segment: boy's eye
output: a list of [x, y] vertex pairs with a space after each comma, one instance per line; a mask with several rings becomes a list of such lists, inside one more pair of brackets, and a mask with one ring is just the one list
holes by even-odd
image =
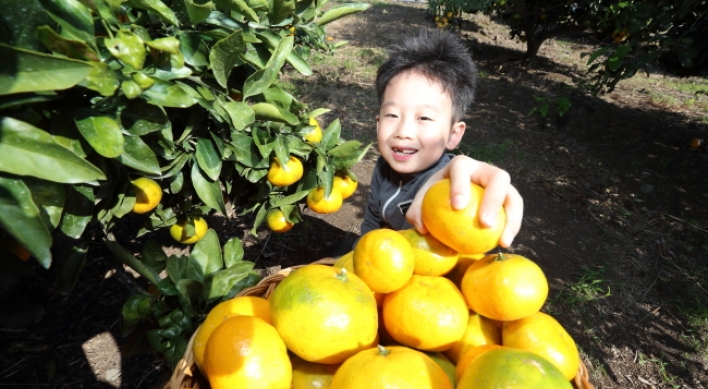
[[432, 119], [428, 117], [424, 116], [422, 118], [421, 116], [419, 120], [431, 121]]

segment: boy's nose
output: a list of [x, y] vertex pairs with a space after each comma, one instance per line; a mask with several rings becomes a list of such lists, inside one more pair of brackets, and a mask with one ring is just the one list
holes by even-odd
[[402, 139], [413, 139], [415, 132], [415, 125], [414, 120], [401, 120], [398, 124], [394, 136]]

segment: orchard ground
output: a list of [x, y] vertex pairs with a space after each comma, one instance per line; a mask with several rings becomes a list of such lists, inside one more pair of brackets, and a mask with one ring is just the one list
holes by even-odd
[[[578, 84], [586, 64], [580, 53], [590, 53], [599, 43], [590, 35], [567, 36], [545, 42], [532, 69], [520, 60], [525, 44], [509, 38], [508, 29], [499, 21], [480, 15], [465, 15], [460, 30], [481, 67], [477, 100], [466, 118], [468, 128], [460, 152], [508, 170], [526, 205], [522, 229], [510, 251], [529, 257], [543, 267], [552, 287], [545, 311], [557, 318], [576, 340], [597, 388], [708, 388], [708, 283], [708, 149], [705, 144], [695, 149], [688, 146], [692, 138], [708, 139], [708, 80], [704, 78], [679, 79], [663, 75], [656, 69], [619, 84], [615, 92], [597, 97], [589, 96]], [[114, 261], [107, 250], [97, 243], [73, 292], [65, 297], [54, 294], [33, 279], [2, 279], [0, 328], [0, 386], [31, 388], [159, 388], [168, 380], [170, 365], [145, 350], [144, 343], [125, 340], [120, 333], [120, 308], [129, 294], [125, 286], [140, 281]], [[385, 58], [385, 48], [422, 26], [433, 27], [433, 21], [426, 17], [424, 3], [376, 2], [368, 11], [330, 24], [328, 32], [336, 40], [348, 40], [350, 44], [331, 56], [321, 55], [314, 60], [315, 75], [307, 78], [289, 72], [281, 83], [307, 103], [332, 109], [322, 120], [324, 125], [339, 117], [345, 138], [374, 143], [377, 104], [373, 88], [374, 71]], [[234, 235], [243, 238], [247, 258], [261, 268], [302, 264], [317, 260], [327, 245], [358, 234], [376, 155], [375, 144], [370, 154], [353, 169], [360, 181], [356, 194], [335, 214], [323, 216], [304, 210], [304, 221], [282, 236], [262, 229], [256, 237], [247, 233], [252, 220], [211, 215], [206, 219], [224, 241]], [[137, 230], [143, 216], [127, 216], [121, 227], [122, 243], [138, 252], [144, 240], [128, 240]], [[561, 96], [569, 96], [573, 105], [563, 118], [554, 113], [554, 101]], [[172, 242], [166, 229], [155, 237], [169, 253], [186, 250]], [[528, 112], [550, 101], [550, 112], [545, 118]]]

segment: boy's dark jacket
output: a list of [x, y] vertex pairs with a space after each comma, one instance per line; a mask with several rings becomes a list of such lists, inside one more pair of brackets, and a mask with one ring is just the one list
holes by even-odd
[[364, 219], [361, 228], [361, 236], [374, 229], [387, 228], [398, 230], [409, 229], [414, 227], [406, 221], [405, 215], [417, 192], [430, 176], [447, 165], [455, 155], [445, 153], [435, 164], [423, 171], [410, 174], [402, 174], [394, 171], [382, 157], [378, 158], [372, 179]]

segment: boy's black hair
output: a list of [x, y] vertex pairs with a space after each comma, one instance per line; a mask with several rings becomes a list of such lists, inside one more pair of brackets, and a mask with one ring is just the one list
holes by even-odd
[[453, 108], [453, 123], [461, 120], [464, 116], [466, 110], [473, 101], [476, 87], [477, 69], [466, 46], [457, 35], [443, 30], [437, 30], [423, 29], [415, 36], [406, 38], [399, 46], [395, 46], [390, 49], [390, 56], [378, 69], [375, 83], [379, 104], [382, 104], [383, 95], [391, 79], [400, 74], [411, 71], [419, 73], [430, 79], [438, 82], [444, 91], [450, 95]]

